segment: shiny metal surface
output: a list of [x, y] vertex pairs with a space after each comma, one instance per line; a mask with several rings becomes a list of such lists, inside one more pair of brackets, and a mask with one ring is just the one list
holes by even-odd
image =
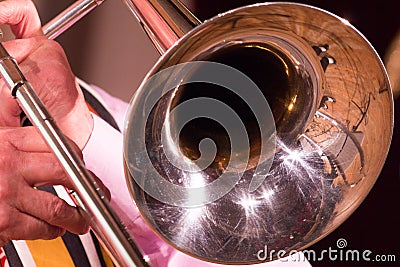
[[[241, 8], [225, 13], [205, 22], [184, 36], [165, 53], [150, 72], [130, 104], [124, 135], [124, 151], [127, 179], [132, 195], [144, 218], [161, 237], [178, 249], [195, 257], [212, 262], [235, 264], [260, 263], [257, 252], [264, 249], [289, 252], [306, 248], [334, 230], [356, 209], [370, 191], [384, 163], [391, 139], [393, 119], [392, 92], [383, 64], [367, 40], [346, 21], [323, 10], [303, 5], [287, 3], [265, 3]], [[164, 75], [165, 80], [151, 78], [173, 66], [199, 60], [211, 60], [232, 66], [247, 75], [254, 81], [269, 104], [264, 110], [273, 114], [275, 125], [267, 136], [275, 136], [275, 146], [262, 150], [258, 141], [265, 134], [259, 121], [251, 120], [251, 111], [243, 113], [242, 103], [236, 101], [228, 91], [207, 85], [187, 86], [184, 82], [186, 69], [182, 68], [181, 76]], [[228, 150], [234, 143], [226, 143], [225, 132], [211, 123], [195, 120], [186, 129], [176, 125], [183, 113], [174, 113], [174, 109], [186, 102], [198, 98], [210, 98], [224, 103], [237, 113], [248, 133], [249, 146], [243, 155], [248, 155], [245, 162], [238, 162]], [[188, 199], [195, 198], [200, 201], [209, 197], [213, 183], [228, 171], [226, 167], [231, 160], [238, 166], [237, 182], [231, 190], [214, 201], [195, 206], [185, 205]], [[217, 149], [208, 165], [200, 164], [198, 160], [202, 155], [201, 143], [202, 139], [212, 139]], [[270, 170], [252, 187], [256, 166], [265, 161], [271, 162]], [[149, 106], [157, 89], [169, 86], [171, 82], [177, 86], [158, 98], [154, 106]], [[186, 192], [193, 188], [199, 189], [197, 195], [185, 195], [173, 190], [169, 192], [162, 189], [171, 183]], [[254, 60], [269, 58], [280, 64], [268, 71], [269, 65]], [[193, 170], [179, 169], [176, 162], [202, 168]], [[149, 193], [149, 184], [161, 192], [159, 196]], [[197, 69], [186, 72], [190, 80], [196, 73]], [[169, 149], [180, 157], [172, 159]], [[166, 203], [159, 199], [175, 200]], [[147, 115], [142, 107], [151, 111]], [[277, 87], [271, 86], [279, 80]], [[160, 173], [163, 180], [157, 180]]]
[[152, 0], [148, 1], [136, 0], [123, 0], [126, 5], [131, 11], [137, 19], [152, 42], [158, 51], [162, 54], [177, 41], [177, 40], [194, 27], [200, 24], [200, 21], [178, 0], [168, 1], [170, 0]]
[[30, 121], [39, 131], [45, 141], [49, 146], [70, 178], [75, 187], [76, 192], [73, 191], [69, 192], [80, 210], [93, 230], [99, 238], [107, 251], [109, 251], [114, 262], [119, 266], [149, 266], [144, 259], [138, 246], [135, 244], [118, 217], [112, 209], [102, 190], [86, 168], [84, 163], [80, 157], [71, 147], [63, 134], [30, 84], [26, 79], [17, 64], [15, 59], [10, 56], [0, 42], [0, 74], [6, 82], [12, 94], [18, 101], [22, 109], [28, 117]]
[[50, 39], [54, 39], [64, 32], [64, 31], [68, 29], [83, 17], [95, 8], [104, 2], [104, 0], [78, 0], [71, 5], [41, 28], [45, 35]]

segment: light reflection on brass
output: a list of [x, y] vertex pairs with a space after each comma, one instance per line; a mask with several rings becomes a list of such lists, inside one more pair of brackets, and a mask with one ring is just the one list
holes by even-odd
[[[197, 60], [210, 60], [233, 66], [246, 74], [256, 83], [271, 106], [276, 125], [277, 145], [268, 152], [274, 154], [273, 164], [261, 185], [253, 192], [248, 191], [254, 172], [254, 167], [263, 156], [259, 151], [261, 133], [246, 107], [226, 90], [206, 85], [182, 86], [159, 102], [152, 117], [154, 124], [145, 131], [149, 154], [160, 173], [167, 173], [165, 181], [189, 187], [193, 178], [199, 183], [207, 184], [217, 179], [231, 158], [239, 155], [231, 155], [229, 142], [223, 129], [208, 120], [196, 120], [180, 132], [179, 147], [187, 159], [197, 159], [199, 155], [199, 143], [204, 137], [213, 139], [218, 149], [213, 162], [203, 171], [195, 174], [178, 170], [164, 159], [163, 150], [158, 148], [158, 129], [154, 126], [180, 119], [178, 113], [173, 119], [165, 112], [190, 99], [201, 97], [208, 97], [222, 101], [237, 111], [245, 123], [250, 143], [250, 158], [246, 171], [237, 184], [228, 194], [212, 203], [197, 208], [187, 208], [165, 204], [151, 197], [138, 186], [133, 178], [132, 173], [147, 173], [145, 168], [138, 172], [133, 167], [127, 177], [133, 197], [144, 217], [162, 238], [180, 250], [192, 256], [212, 262], [242, 264], [259, 263], [255, 253], [266, 246], [271, 250], [301, 250], [316, 242], [334, 230], [355, 210], [371, 189], [384, 163], [391, 139], [393, 119], [393, 105], [389, 82], [381, 62], [371, 45], [344, 20], [318, 9], [296, 4], [272, 3], [245, 7], [214, 18], [198, 27], [169, 50], [152, 70], [150, 75], [175, 64]], [[132, 110], [128, 115], [129, 126], [125, 137], [128, 141], [137, 137], [128, 135], [136, 127], [146, 125], [138, 110]], [[134, 165], [142, 160], [140, 153], [127, 145], [124, 150], [128, 165]], [[268, 77], [267, 70], [276, 71]], [[138, 99], [147, 97], [143, 91]], [[209, 193], [205, 191], [193, 199]], [[269, 63], [258, 61], [261, 57]]]

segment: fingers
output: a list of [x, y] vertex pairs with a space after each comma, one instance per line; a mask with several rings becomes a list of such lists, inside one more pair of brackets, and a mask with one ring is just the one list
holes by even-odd
[[[21, 156], [21, 161], [17, 163], [14, 169], [16, 169], [19, 175], [23, 177], [26, 182], [32, 187], [47, 185], [62, 185], [70, 189], [76, 189], [74, 185], [69, 177], [59, 163], [55, 156], [51, 153], [23, 153]], [[108, 200], [112, 198], [109, 190], [102, 182], [102, 181], [91, 172], [89, 171], [90, 174], [96, 187], [100, 188], [105, 195]]]
[[39, 35], [43, 35], [41, 28], [41, 24], [39, 16], [35, 7], [31, 0], [7, 0], [0, 2], [0, 24], [9, 24], [14, 35], [18, 38], [28, 38]]
[[[73, 185], [56, 157], [52, 152], [43, 138], [35, 127], [19, 127], [15, 128], [4, 128], [0, 129], [0, 141], [4, 142], [0, 144], [0, 156], [2, 156], [0, 163], [2, 167], [2, 171], [7, 171], [14, 176], [21, 176], [26, 180], [29, 185], [34, 186], [46, 185], [50, 184], [53, 185], [58, 184], [66, 186], [72, 189]], [[75, 153], [82, 159], [81, 151], [70, 141], [70, 144]]]
[[16, 175], [22, 176], [27, 183], [32, 187], [35, 187], [47, 185], [62, 185], [68, 188], [73, 189], [75, 188], [69, 177], [61, 166], [57, 158], [51, 153], [32, 153], [22, 152], [19, 157], [19, 161], [13, 164], [16, 169]]
[[77, 234], [82, 234], [88, 231], [89, 227], [83, 215], [78, 208], [69, 205], [63, 200], [58, 197], [47, 192], [33, 189], [33, 188], [28, 187], [24, 190], [24, 194], [16, 204], [15, 202], [15, 207], [22, 212], [28, 214], [45, 222], [50, 225], [62, 228]]
[[[12, 176], [21, 176], [30, 186], [53, 185], [62, 185], [72, 189], [75, 189], [73, 184], [56, 157], [45, 142], [35, 127], [20, 127], [16, 128], [12, 128], [2, 129], [0, 132], [0, 140], [7, 140], [10, 146], [8, 149], [14, 154], [8, 159], [9, 163], [5, 164], [4, 169], [9, 167], [9, 172], [15, 173]], [[71, 148], [82, 160], [83, 158], [81, 151], [72, 141], [68, 141]], [[7, 149], [5, 146], [3, 150]]]
[[[20, 124], [20, 119], [21, 109], [18, 104], [16, 100], [12, 97], [11, 92], [8, 88], [6, 89], [0, 89], [0, 128], [1, 127], [9, 126], [10, 127], [18, 127]], [[0, 88], [1, 88], [4, 83], [3, 80], [0, 80]]]
[[[0, 140], [7, 140], [12, 147], [19, 151], [26, 152], [52, 152], [36, 127], [29, 126], [27, 127], [18, 127], [14, 128], [12, 127], [4, 128], [0, 128]], [[66, 137], [68, 143], [73, 151], [82, 159], [83, 159], [81, 150], [79, 148], [74, 142]]]
[[[0, 130], [0, 140], [7, 140], [10, 147], [0, 146], [0, 150], [4, 151], [8, 150], [9, 157], [7, 160], [4, 155], [0, 165], [3, 171], [8, 170], [9, 175], [14, 176], [19, 176], [23, 177], [27, 184], [33, 187], [45, 185], [62, 185], [73, 190], [75, 188], [71, 180], [59, 162], [57, 158], [51, 151], [35, 127], [19, 127], [17, 128], [4, 128]], [[110, 198], [109, 190], [105, 187], [101, 180], [91, 173], [95, 183], [102, 189], [108, 198]], [[72, 150], [83, 160], [82, 152], [74, 142], [68, 140]]]
[[[23, 128], [0, 128], [0, 235], [0, 245], [11, 239], [51, 239], [63, 234], [66, 230], [78, 234], [87, 233], [89, 226], [79, 208], [73, 207], [59, 197], [47, 192], [34, 189], [33, 186], [46, 185], [61, 185], [74, 189], [73, 184], [56, 157], [49, 149], [41, 136], [34, 127], [25, 127]], [[99, 179], [93, 175], [94, 182], [105, 194], [109, 198], [109, 192]], [[71, 148], [82, 157], [79, 148], [71, 141]]]
[[51, 239], [64, 234], [66, 230], [70, 231], [77, 234], [82, 234], [88, 232], [88, 225], [84, 218], [77, 209], [69, 205], [64, 201], [56, 196], [44, 191], [37, 190], [32, 188], [17, 177], [1, 181], [0, 194], [0, 232], [0, 246], [9, 240], [18, 239]]
[[0, 218], [0, 247], [10, 240], [23, 240], [46, 239], [53, 239], [64, 234], [66, 230], [60, 227], [51, 225], [46, 222], [42, 220], [21, 212], [14, 208], [9, 208], [10, 210], [7, 214], [11, 215], [9, 216]]
[[19, 127], [15, 128], [2, 128], [0, 132], [0, 140], [7, 140], [10, 145], [18, 151], [27, 152], [50, 152], [49, 148], [38, 131], [35, 127]]
[[64, 234], [66, 230], [76, 234], [84, 234], [90, 229], [85, 219], [77, 208], [70, 206], [64, 201], [50, 193], [33, 189], [27, 186], [22, 186], [19, 189], [20, 193], [16, 199], [12, 194], [1, 194], [0, 212], [5, 216], [0, 216], [0, 247], [10, 240], [53, 239]]

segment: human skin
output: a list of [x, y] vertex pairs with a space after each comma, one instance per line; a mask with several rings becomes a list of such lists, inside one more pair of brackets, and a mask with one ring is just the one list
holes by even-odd
[[[67, 230], [77, 234], [82, 234], [88, 231], [89, 227], [79, 210], [69, 205], [63, 200], [49, 193], [35, 189], [35, 187], [45, 185], [62, 185], [69, 188], [74, 188], [68, 177], [38, 132], [34, 127], [20, 127], [20, 119], [21, 109], [2, 79], [0, 79], [0, 246], [11, 240], [50, 239], [63, 235]], [[10, 55], [16, 59], [22, 71], [31, 84], [70, 142], [76, 152], [80, 154], [90, 135], [93, 128], [93, 119], [86, 105], [81, 92], [78, 88], [75, 77], [70, 68], [64, 52], [59, 44], [46, 38], [41, 31], [41, 23], [34, 4], [29, 0], [8, 0], [0, 2], [0, 24], [8, 24], [17, 39], [2, 43]]]

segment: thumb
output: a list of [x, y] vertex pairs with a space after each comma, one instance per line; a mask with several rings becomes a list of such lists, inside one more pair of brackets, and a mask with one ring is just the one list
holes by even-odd
[[39, 35], [43, 35], [41, 28], [41, 22], [34, 3], [30, 0], [6, 0], [0, 2], [0, 24], [9, 24], [13, 33], [17, 39], [23, 38], [27, 38]]

